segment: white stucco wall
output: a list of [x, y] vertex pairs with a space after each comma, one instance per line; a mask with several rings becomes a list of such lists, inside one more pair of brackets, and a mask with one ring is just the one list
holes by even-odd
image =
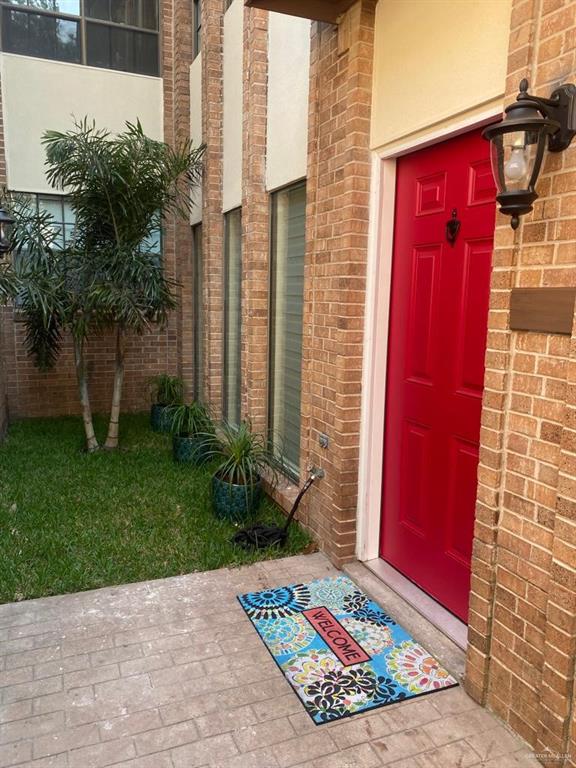
[[[202, 57], [200, 53], [194, 60], [190, 67], [190, 134], [193, 144], [198, 147], [202, 142]], [[202, 221], [202, 189], [200, 183], [193, 192], [192, 197], [193, 206], [190, 219], [192, 226]]]
[[505, 84], [510, 26], [511, 0], [411, 0], [407, 3], [396, 0], [379, 0], [376, 8], [371, 133], [371, 145], [374, 149], [393, 146], [409, 137], [415, 137], [435, 126], [439, 129], [458, 121], [461, 116], [501, 109]]
[[9, 54], [0, 54], [8, 187], [14, 190], [36, 192], [54, 192], [45, 179], [44, 170], [44, 150], [41, 144], [42, 135], [46, 129], [67, 130], [72, 127], [72, 117], [95, 119], [98, 127], [106, 128], [114, 132], [122, 130], [126, 121], [134, 122], [139, 118], [147, 135], [156, 139], [163, 139], [163, 115], [162, 80], [158, 78]]
[[305, 177], [307, 170], [307, 146], [310, 38], [310, 22], [305, 19], [272, 12], [269, 16], [269, 38], [268, 49], [269, 59], [266, 188], [273, 190]]
[[224, 16], [223, 69], [223, 210], [228, 211], [241, 205], [242, 199], [242, 139], [243, 85], [243, 0], [234, 0]]

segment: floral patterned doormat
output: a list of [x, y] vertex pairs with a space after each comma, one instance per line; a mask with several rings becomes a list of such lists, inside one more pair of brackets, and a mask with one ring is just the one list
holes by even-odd
[[332, 721], [361, 712], [458, 685], [457, 681], [420, 645], [347, 577], [340, 575], [310, 582], [239, 595], [238, 599], [271, 654], [316, 724]]

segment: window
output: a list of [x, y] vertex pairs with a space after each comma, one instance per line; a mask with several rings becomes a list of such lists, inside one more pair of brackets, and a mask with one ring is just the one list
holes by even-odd
[[195, 400], [202, 401], [204, 396], [203, 388], [204, 374], [204, 331], [203, 280], [202, 235], [202, 223], [192, 227], [193, 242], [193, 346], [194, 371], [193, 376], [193, 395]]
[[59, 248], [63, 248], [70, 244], [72, 240], [75, 220], [75, 215], [69, 201], [65, 196], [59, 195], [30, 195], [31, 204], [33, 209], [35, 208], [37, 212], [46, 211], [52, 216], [52, 225], [56, 237], [54, 243], [54, 247]]
[[[55, 237], [52, 245], [52, 249], [60, 249], [70, 245], [73, 235], [75, 220], [75, 215], [68, 199], [61, 195], [48, 195], [19, 193], [19, 197], [29, 197], [31, 211], [38, 213], [45, 211], [52, 217], [51, 224]], [[12, 256], [20, 267], [26, 263], [27, 255], [26, 250]], [[21, 307], [21, 297], [17, 297], [14, 304], [17, 308]]]
[[[29, 194], [32, 210], [48, 212], [52, 218], [52, 224], [56, 237], [53, 247], [62, 248], [71, 245], [75, 223], [75, 215], [70, 202], [66, 196], [60, 195]], [[158, 226], [144, 242], [144, 247], [157, 254], [162, 254], [161, 226], [159, 221]], [[24, 196], [28, 193], [15, 193]]]
[[299, 184], [272, 194], [271, 281], [270, 301], [269, 420], [271, 440], [275, 447], [281, 451], [290, 474], [297, 479], [299, 472], [301, 415], [301, 377], [305, 232], [306, 184]]
[[201, 37], [202, 21], [201, 17], [202, 9], [201, 0], [193, 0], [193, 57], [198, 56], [201, 51]]
[[81, 62], [80, 25], [78, 20], [59, 17], [51, 14], [38, 14], [4, 7], [2, 11], [2, 46], [3, 50], [13, 53], [69, 62]]
[[85, 0], [81, 5], [80, 0], [0, 0], [2, 15], [2, 50], [13, 53], [38, 57], [154, 76], [159, 75], [159, 37], [158, 0]]
[[238, 424], [241, 419], [241, 289], [242, 269], [241, 246], [241, 208], [225, 214], [224, 281], [224, 341], [223, 404], [224, 417], [232, 424]]
[[117, 24], [127, 25], [133, 27], [142, 28], [154, 31], [158, 29], [158, 7], [157, 0], [85, 0], [85, 13], [87, 17]]

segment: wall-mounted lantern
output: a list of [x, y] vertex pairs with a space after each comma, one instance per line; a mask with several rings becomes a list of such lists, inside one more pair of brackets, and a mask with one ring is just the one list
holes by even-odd
[[12, 228], [15, 222], [14, 220], [7, 212], [4, 208], [0, 207], [0, 258], [7, 254], [12, 248], [11, 236]]
[[530, 212], [538, 196], [535, 186], [541, 167], [546, 147], [552, 152], [562, 151], [568, 147], [576, 133], [576, 85], [565, 84], [554, 90], [549, 99], [528, 94], [528, 80], [522, 79], [517, 100], [505, 109], [505, 117], [498, 123], [487, 127], [482, 135], [491, 142], [491, 162], [498, 193], [496, 197], [501, 212], [511, 216], [511, 225], [514, 230], [519, 226], [519, 217]]

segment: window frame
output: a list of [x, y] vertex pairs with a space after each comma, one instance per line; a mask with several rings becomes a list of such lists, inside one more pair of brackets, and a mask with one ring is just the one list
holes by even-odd
[[[278, 449], [276, 438], [273, 432], [274, 424], [275, 366], [273, 357], [274, 349], [274, 336], [276, 332], [275, 313], [275, 308], [277, 304], [275, 282], [276, 277], [275, 236], [277, 221], [277, 211], [274, 203], [279, 194], [302, 188], [305, 194], [305, 204], [304, 213], [306, 217], [307, 179], [304, 178], [273, 190], [269, 191], [269, 259], [268, 282], [268, 334], [267, 338], [268, 350], [267, 393], [267, 408], [268, 440], [271, 450]], [[302, 396], [302, 377], [300, 383], [300, 442], [298, 463], [294, 464], [283, 455], [283, 474], [296, 483], [300, 481], [301, 440], [302, 412], [301, 408]], [[306, 246], [306, 218], [304, 220], [304, 246]], [[302, 310], [304, 310], [304, 292], [303, 290], [302, 303]], [[302, 342], [304, 338], [304, 330], [302, 321]], [[303, 358], [301, 356], [301, 372]]]
[[201, 52], [202, 32], [202, 0], [192, 0], [192, 58], [194, 61]]
[[193, 268], [193, 294], [194, 305], [192, 310], [193, 314], [193, 360], [194, 364], [193, 379], [193, 396], [196, 401], [204, 402], [204, 332], [205, 328], [204, 319], [204, 272], [203, 249], [203, 225], [201, 221], [192, 226]]
[[4, 20], [5, 12], [13, 11], [30, 16], [38, 16], [57, 20], [72, 21], [78, 25], [78, 36], [80, 57], [78, 61], [70, 61], [62, 59], [44, 57], [37, 54], [19, 53], [15, 53], [12, 55], [20, 55], [50, 61], [58, 61], [62, 63], [75, 64], [84, 64], [85, 47], [83, 42], [84, 38], [84, 32], [82, 20], [83, 0], [80, 0], [80, 11], [79, 15], [69, 14], [59, 12], [51, 11], [45, 9], [19, 5], [8, 0], [0, 0], [0, 51], [3, 53], [13, 53], [4, 49], [5, 20]]
[[[232, 425], [239, 424], [242, 417], [242, 336], [243, 280], [242, 227], [242, 208], [239, 206], [224, 213], [223, 286], [223, 309], [222, 386], [222, 411], [224, 419]], [[230, 239], [230, 215], [239, 215], [239, 231], [240, 235], [239, 248], [240, 272], [238, 290], [239, 334], [238, 363], [235, 375], [235, 382], [238, 399], [236, 404], [236, 413], [230, 414], [228, 406], [228, 385], [229, 379], [227, 373], [229, 358], [229, 341], [228, 337], [229, 323], [229, 315], [227, 310], [230, 269], [229, 247]]]
[[[86, 15], [86, 0], [79, 0], [79, 15], [57, 11], [53, 11], [31, 6], [20, 5], [10, 0], [0, 0], [0, 52], [7, 53], [13, 52], [4, 49], [4, 21], [5, 11], [15, 11], [34, 16], [42, 16], [59, 20], [72, 21], [78, 24], [78, 33], [80, 56], [79, 61], [70, 61], [63, 59], [46, 58], [35, 53], [16, 53], [12, 55], [19, 55], [46, 60], [85, 66], [147, 77], [162, 78], [162, 44], [160, 10], [160, 0], [154, 0], [156, 7], [157, 28], [153, 29], [90, 17]], [[95, 64], [88, 64], [87, 28], [88, 24], [100, 25], [110, 29], [120, 29], [133, 34], [139, 34], [152, 36], [156, 38], [157, 61], [157, 74], [148, 74]]]
[[22, 192], [11, 190], [11, 193], [15, 195], [28, 196], [37, 216], [42, 211], [40, 204], [41, 199], [50, 200], [59, 204], [60, 208], [60, 219], [56, 220], [54, 216], [54, 223], [62, 227], [62, 239], [63, 247], [67, 248], [67, 243], [66, 226], [74, 226], [75, 223], [67, 222], [64, 211], [65, 203], [70, 201], [70, 197], [67, 195], [56, 193], [32, 192]]

